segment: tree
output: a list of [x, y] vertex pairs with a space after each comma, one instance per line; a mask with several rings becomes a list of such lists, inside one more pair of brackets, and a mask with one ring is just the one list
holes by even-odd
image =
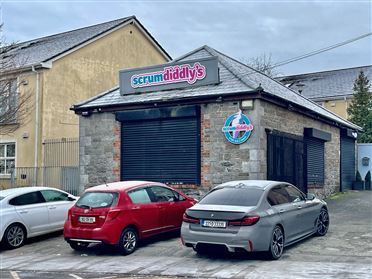
[[33, 108], [32, 95], [30, 90], [21, 92], [20, 88], [22, 84], [25, 84], [26, 82], [20, 73], [16, 74], [12, 73], [14, 70], [21, 69], [22, 65], [17, 57], [17, 44], [13, 43], [7, 44], [3, 38], [0, 38], [0, 135], [10, 134], [16, 130], [22, 125], [31, 119], [29, 116]]
[[271, 54], [267, 55], [263, 54], [259, 56], [258, 57], [252, 58], [247, 61], [246, 62], [247, 65], [260, 72], [272, 78], [278, 75], [279, 73], [275, 70], [274, 69], [275, 67], [272, 58]]
[[358, 139], [358, 142], [363, 143], [372, 143], [372, 94], [370, 91], [370, 86], [368, 78], [365, 76], [362, 70], [354, 82], [353, 91], [353, 98], [350, 105], [347, 110], [349, 116], [349, 120], [359, 126], [363, 128], [363, 131]]

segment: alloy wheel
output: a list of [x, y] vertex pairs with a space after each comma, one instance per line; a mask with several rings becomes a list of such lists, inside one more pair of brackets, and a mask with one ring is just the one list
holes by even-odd
[[282, 231], [280, 227], [276, 226], [273, 232], [271, 244], [271, 251], [272, 257], [273, 259], [277, 259], [280, 258], [283, 252], [284, 242], [284, 236]]
[[133, 252], [136, 249], [137, 245], [137, 234], [135, 230], [131, 228], [128, 228], [124, 230], [122, 235], [120, 247], [123, 253], [125, 254], [129, 254]]
[[25, 239], [25, 234], [23, 228], [22, 228], [18, 225], [14, 225], [10, 227], [9, 227], [6, 233], [6, 237], [7, 245], [12, 248], [16, 248], [22, 245]]
[[316, 229], [316, 234], [320, 236], [324, 236], [327, 233], [329, 225], [329, 218], [328, 211], [324, 209], [322, 209], [317, 220]]

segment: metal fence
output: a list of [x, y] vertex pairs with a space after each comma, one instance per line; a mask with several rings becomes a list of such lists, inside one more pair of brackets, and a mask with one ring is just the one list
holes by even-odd
[[66, 166], [79, 166], [79, 138], [63, 138], [61, 139], [53, 139], [45, 140], [43, 143], [44, 156], [43, 157], [43, 166], [49, 167]]
[[11, 187], [38, 186], [45, 186], [54, 187], [68, 192], [75, 195], [79, 195], [79, 167], [75, 166], [58, 166], [54, 167], [42, 167], [38, 168], [32, 167], [18, 167], [14, 169], [11, 174]]

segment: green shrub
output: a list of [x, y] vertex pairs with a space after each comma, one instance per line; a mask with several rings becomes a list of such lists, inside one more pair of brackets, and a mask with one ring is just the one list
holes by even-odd
[[356, 174], [356, 181], [358, 182], [362, 182], [363, 181], [361, 175], [359, 171], [357, 171]]

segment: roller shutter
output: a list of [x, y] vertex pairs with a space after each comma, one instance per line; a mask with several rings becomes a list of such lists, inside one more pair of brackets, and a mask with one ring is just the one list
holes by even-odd
[[355, 141], [353, 138], [341, 136], [341, 187], [341, 191], [349, 190], [352, 189], [352, 182], [354, 181], [355, 175]]
[[307, 162], [307, 179], [308, 185], [312, 185], [323, 186], [324, 184], [324, 168], [325, 164], [324, 153], [324, 141], [314, 138], [306, 138]]
[[153, 119], [148, 119], [137, 121], [122, 121], [121, 132], [121, 176], [122, 180], [143, 180], [158, 181], [166, 183], [193, 184], [200, 184], [200, 148], [199, 117], [190, 117]]

